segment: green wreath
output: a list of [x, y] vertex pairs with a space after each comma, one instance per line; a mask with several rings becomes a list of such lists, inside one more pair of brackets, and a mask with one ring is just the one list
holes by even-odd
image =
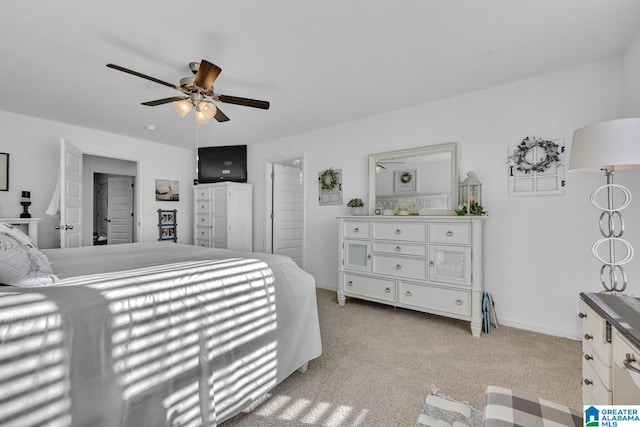
[[[534, 138], [526, 137], [515, 150], [511, 157], [518, 171], [523, 171], [526, 175], [532, 171], [537, 172], [543, 172], [549, 168], [554, 162], [558, 162], [560, 154], [559, 145], [552, 141], [546, 140], [539, 138]], [[545, 154], [544, 157], [535, 161], [529, 161], [526, 156], [530, 151], [538, 146], [543, 149]]]
[[413, 177], [411, 173], [407, 172], [403, 172], [400, 176], [400, 180], [403, 184], [407, 184], [410, 183]]
[[329, 168], [320, 174], [318, 180], [323, 190], [333, 190], [338, 184], [338, 173], [331, 168]]

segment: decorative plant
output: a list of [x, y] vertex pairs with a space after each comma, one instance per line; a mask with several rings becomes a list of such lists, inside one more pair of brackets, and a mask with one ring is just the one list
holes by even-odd
[[321, 173], [318, 180], [323, 190], [333, 190], [338, 184], [338, 172], [331, 168], [329, 168]]
[[358, 198], [352, 198], [347, 204], [348, 207], [360, 207], [364, 206], [364, 203], [362, 199]]

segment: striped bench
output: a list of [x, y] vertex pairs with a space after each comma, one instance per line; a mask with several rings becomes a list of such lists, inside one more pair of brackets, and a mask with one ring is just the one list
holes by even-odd
[[496, 427], [519, 426], [527, 427], [558, 426], [570, 426], [583, 427], [583, 419], [581, 414], [565, 406], [506, 388], [494, 386], [488, 386], [486, 392], [486, 406], [484, 410], [483, 423], [485, 427]]

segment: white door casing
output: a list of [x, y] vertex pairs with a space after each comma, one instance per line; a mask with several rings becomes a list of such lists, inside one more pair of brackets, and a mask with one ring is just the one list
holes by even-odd
[[81, 225], [82, 211], [82, 166], [83, 154], [78, 148], [61, 138], [60, 143], [60, 222], [59, 226], [60, 236], [60, 244], [61, 248], [81, 247], [82, 239], [82, 229]]
[[107, 244], [131, 243], [133, 240], [133, 177], [129, 176], [108, 177], [107, 216]]
[[272, 243], [272, 253], [285, 255], [291, 257], [302, 269], [303, 259], [304, 231], [304, 188], [301, 168], [279, 164], [273, 164], [273, 197], [272, 210], [273, 214]]

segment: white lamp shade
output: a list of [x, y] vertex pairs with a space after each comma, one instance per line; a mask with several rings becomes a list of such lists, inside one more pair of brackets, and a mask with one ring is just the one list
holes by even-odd
[[603, 122], [577, 129], [574, 133], [568, 170], [576, 172], [600, 172], [604, 166], [614, 166], [616, 170], [635, 169], [640, 167], [640, 118], [629, 118]]
[[173, 104], [174, 108], [179, 115], [183, 118], [190, 112], [192, 108], [192, 104], [190, 100], [186, 99], [178, 101], [174, 101]]
[[215, 115], [217, 111], [216, 106], [212, 103], [208, 101], [203, 101], [198, 104], [196, 111], [196, 120], [198, 124], [205, 124], [209, 122]]

